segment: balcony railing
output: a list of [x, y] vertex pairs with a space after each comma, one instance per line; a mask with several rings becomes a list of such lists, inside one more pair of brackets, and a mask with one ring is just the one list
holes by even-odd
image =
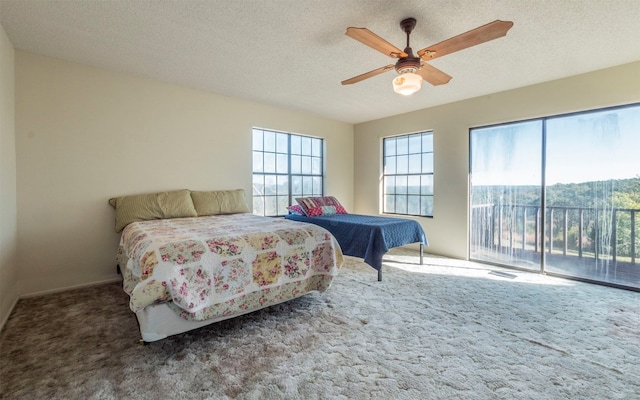
[[546, 233], [542, 234], [541, 207], [537, 206], [488, 204], [472, 205], [472, 248], [480, 248], [503, 252], [518, 250], [526, 251], [541, 252], [546, 244], [546, 253], [583, 258], [590, 257], [595, 259], [596, 263], [600, 260], [607, 260], [615, 265], [619, 260], [625, 263], [636, 264], [639, 258], [638, 251], [639, 247], [636, 232], [640, 209], [627, 209], [619, 208], [601, 209], [582, 207], [551, 206], [545, 208], [546, 220]]

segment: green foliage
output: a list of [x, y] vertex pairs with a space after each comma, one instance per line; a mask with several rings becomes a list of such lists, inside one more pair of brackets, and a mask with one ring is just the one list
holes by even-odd
[[[600, 254], [611, 254], [614, 245], [617, 256], [631, 257], [632, 246], [635, 247], [635, 257], [640, 258], [640, 177], [628, 179], [550, 185], [546, 192], [546, 202], [548, 218], [552, 222], [554, 245], [563, 246], [565, 219], [567, 228], [567, 247], [574, 250], [581, 242], [584, 250], [595, 251], [597, 246]], [[519, 230], [518, 215], [508, 213], [521, 213], [524, 207], [540, 207], [542, 194], [539, 186], [486, 186], [473, 188], [472, 205], [497, 205], [496, 211], [501, 208], [503, 221], [507, 222], [513, 220], [512, 226]], [[581, 219], [583, 226], [583, 238], [578, 234]], [[631, 237], [631, 225], [635, 225], [635, 238]], [[535, 208], [527, 212], [533, 216]], [[615, 244], [611, 242], [615, 231]], [[635, 246], [631, 243], [632, 238], [636, 241]]]
[[633, 209], [640, 209], [640, 188], [636, 192], [618, 192], [614, 193], [613, 204], [614, 208]]

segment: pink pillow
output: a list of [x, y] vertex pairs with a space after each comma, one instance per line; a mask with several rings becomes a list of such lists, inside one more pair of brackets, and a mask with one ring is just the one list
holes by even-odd
[[308, 216], [332, 215], [335, 214], [347, 214], [346, 210], [338, 201], [334, 196], [326, 196], [324, 197], [312, 197], [296, 198], [296, 200], [304, 212]]

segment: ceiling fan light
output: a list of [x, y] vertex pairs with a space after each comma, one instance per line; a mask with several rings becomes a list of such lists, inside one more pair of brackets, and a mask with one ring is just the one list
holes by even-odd
[[423, 78], [419, 75], [411, 72], [405, 72], [395, 77], [392, 82], [394, 91], [399, 94], [406, 95], [410, 95], [420, 90]]

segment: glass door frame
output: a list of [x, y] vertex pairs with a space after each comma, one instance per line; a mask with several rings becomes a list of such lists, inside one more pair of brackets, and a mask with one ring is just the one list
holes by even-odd
[[553, 236], [547, 239], [546, 232], [553, 225], [552, 221], [547, 222], [548, 213], [547, 208], [547, 121], [553, 119], [622, 109], [638, 107], [640, 103], [629, 104], [593, 109], [528, 119], [474, 127], [469, 127], [468, 146], [469, 144], [468, 167], [468, 238], [467, 259], [469, 260], [502, 267], [529, 272], [536, 272], [535, 270], [517, 266], [509, 265], [478, 259], [472, 258], [473, 234], [473, 228], [472, 179], [473, 158], [472, 133], [474, 129], [483, 129], [527, 122], [541, 121], [541, 171], [540, 206], [540, 222], [537, 234], [541, 240], [539, 273], [569, 279], [640, 292], [640, 287], [631, 286], [600, 280], [591, 279], [584, 277], [569, 275], [547, 270], [547, 253], [549, 249], [549, 240], [553, 240]]

